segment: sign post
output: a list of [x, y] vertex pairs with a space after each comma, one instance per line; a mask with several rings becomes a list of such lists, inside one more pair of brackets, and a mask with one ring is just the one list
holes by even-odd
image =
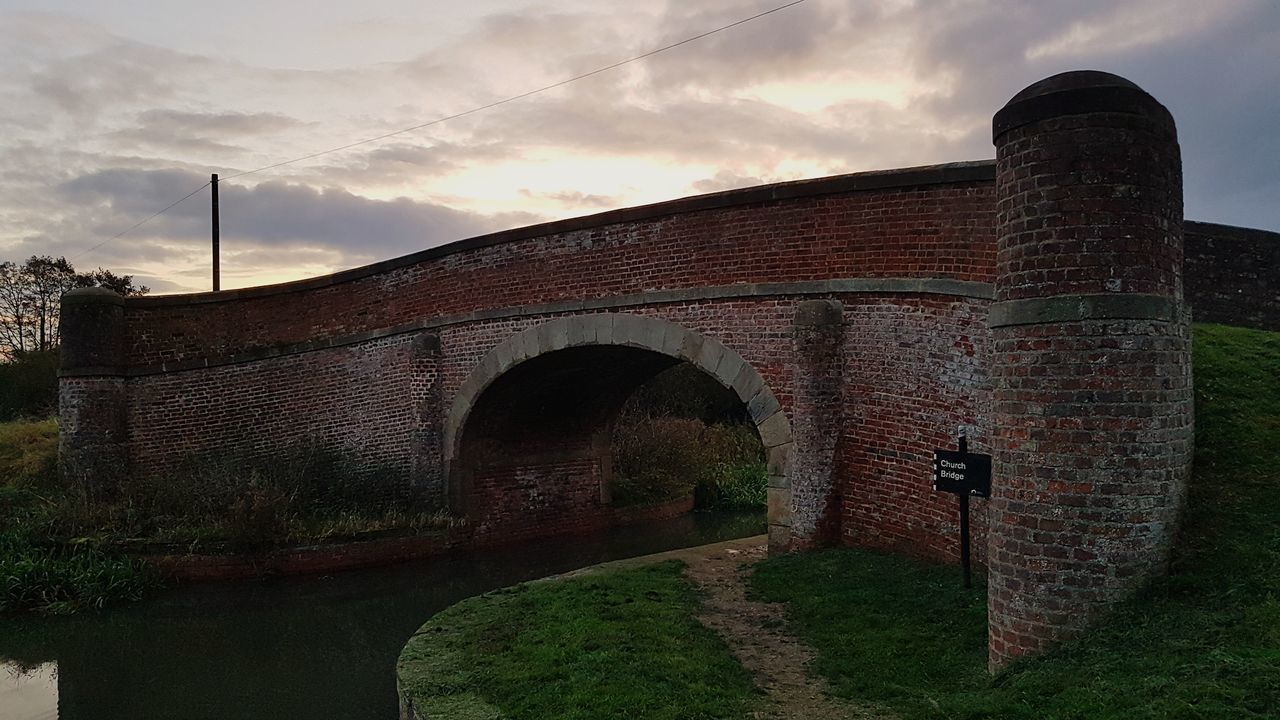
[[933, 486], [935, 491], [949, 492], [957, 495], [959, 499], [959, 513], [961, 556], [964, 587], [971, 588], [970, 532], [969, 515], [970, 496], [989, 497], [991, 485], [991, 455], [968, 453], [967, 437], [963, 433], [958, 438], [957, 451], [935, 450], [933, 466]]

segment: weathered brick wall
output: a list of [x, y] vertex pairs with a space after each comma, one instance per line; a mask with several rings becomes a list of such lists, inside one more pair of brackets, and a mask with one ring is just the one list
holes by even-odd
[[1056, 76], [1027, 88], [996, 115], [999, 250], [995, 300], [988, 320], [993, 329], [993, 494], [990, 502], [989, 565], [990, 662], [993, 668], [1080, 634], [1165, 568], [1183, 500], [1191, 456], [1192, 406], [1189, 329], [1182, 295], [1182, 169], [1173, 121], [1165, 108], [1130, 82], [1104, 73], [1082, 72]]
[[[840, 430], [841, 450], [837, 473], [843, 480], [843, 535], [846, 543], [910, 553], [947, 561], [959, 560], [958, 498], [931, 489], [932, 453], [936, 448], [954, 449], [959, 430], [964, 430], [972, 452], [989, 453], [991, 388], [989, 383], [990, 333], [986, 326], [989, 303], [979, 300], [930, 297], [903, 298], [871, 295], [845, 297], [845, 383], [842, 401], [845, 418]], [[985, 562], [986, 502], [975, 498], [971, 512], [973, 560]]]
[[792, 533], [797, 549], [832, 544], [840, 534], [840, 491], [835, 469], [840, 433], [836, 430], [844, 425], [845, 404], [840, 401], [845, 386], [844, 377], [843, 337], [845, 321], [842, 304], [834, 300], [811, 300], [797, 304], [793, 322], [793, 357], [792, 383], [794, 394], [791, 412], [795, 449], [790, 476], [792, 513]]
[[504, 540], [513, 540], [547, 534], [549, 527], [564, 533], [585, 530], [604, 525], [600, 518], [609, 514], [611, 508], [601, 498], [601, 469], [595, 458], [586, 457], [549, 462], [490, 467], [478, 472], [471, 484], [474, 505], [478, 510], [475, 522], [477, 534], [499, 536]]
[[437, 366], [438, 340], [433, 334], [418, 332], [278, 358], [170, 373], [142, 375], [129, 380], [127, 411], [130, 434], [129, 449], [134, 472], [161, 478], [178, 473], [219, 472], [273, 462], [286, 457], [294, 461], [320, 451], [347, 467], [377, 473], [379, 492], [389, 493], [415, 484], [429, 500], [441, 501], [439, 476], [440, 410]]
[[1280, 331], [1280, 233], [1207, 223], [1187, 221], [1184, 225], [1185, 247], [1185, 292], [1196, 322], [1208, 322]]

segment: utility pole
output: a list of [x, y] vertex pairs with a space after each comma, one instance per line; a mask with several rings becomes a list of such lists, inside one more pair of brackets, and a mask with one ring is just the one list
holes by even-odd
[[220, 252], [219, 248], [220, 238], [218, 174], [214, 173], [211, 177], [211, 191], [212, 205], [211, 209], [212, 231], [212, 288], [215, 292], [220, 290]]

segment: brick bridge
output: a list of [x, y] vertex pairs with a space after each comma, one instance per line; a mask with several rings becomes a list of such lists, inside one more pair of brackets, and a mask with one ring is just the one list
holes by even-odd
[[[975, 551], [989, 571], [992, 666], [1068, 637], [1164, 567], [1186, 485], [1193, 436], [1187, 297], [1218, 312], [1273, 319], [1277, 296], [1259, 271], [1247, 282], [1220, 268], [1274, 263], [1277, 244], [1270, 234], [1195, 224], [1194, 266], [1184, 273], [1181, 167], [1173, 120], [1151, 96], [1116, 76], [1086, 72], [1056, 76], [1023, 90], [994, 119], [997, 159], [784, 183], [695, 197], [502, 232], [315, 279], [218, 293], [121, 299], [106, 291], [75, 291], [63, 300], [62, 471], [107, 485], [122, 472], [161, 478], [193, 460], [270, 455], [303, 443], [320, 444], [468, 516], [477, 538], [516, 538], [600, 525], [609, 518], [609, 427], [634, 388], [675, 362], [689, 361], [738, 394], [756, 424], [769, 456], [769, 538], [775, 551], [835, 543], [891, 549], [951, 561], [959, 554], [955, 499], [930, 488], [931, 452], [966, 431], [973, 449], [995, 455], [995, 495], [975, 505]], [[1216, 278], [1197, 292], [1191, 275]]]

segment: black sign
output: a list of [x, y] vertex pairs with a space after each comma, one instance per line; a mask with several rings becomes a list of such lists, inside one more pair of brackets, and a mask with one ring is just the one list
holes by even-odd
[[933, 465], [933, 484], [935, 490], [963, 495], [970, 495], [978, 497], [989, 497], [991, 488], [992, 464], [991, 456], [960, 451], [935, 450]]

